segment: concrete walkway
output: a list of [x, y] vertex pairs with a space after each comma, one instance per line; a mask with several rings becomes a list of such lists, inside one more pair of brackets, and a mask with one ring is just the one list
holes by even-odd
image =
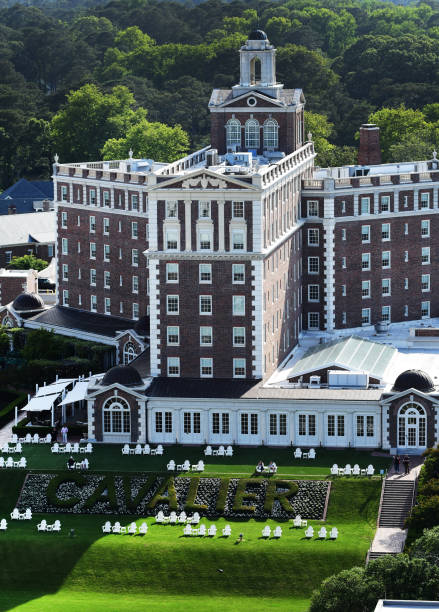
[[0, 430], [0, 446], [2, 446], [9, 441], [12, 434], [12, 427], [14, 426], [15, 422], [15, 417], [13, 420], [2, 428]]

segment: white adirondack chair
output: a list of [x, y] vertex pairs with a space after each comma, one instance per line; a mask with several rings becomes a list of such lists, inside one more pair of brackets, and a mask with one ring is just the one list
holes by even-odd
[[12, 468], [13, 466], [13, 459], [12, 457], [8, 457], [6, 461], [6, 468]]
[[135, 447], [134, 454], [137, 455], [141, 455], [143, 451], [142, 446], [139, 444], [138, 443]]
[[102, 528], [103, 533], [111, 533], [111, 525], [110, 521], [106, 521]]
[[121, 532], [121, 527], [120, 522], [116, 521], [112, 528], [112, 532], [118, 534], [122, 533]]
[[210, 445], [208, 446], [204, 449], [204, 455], [207, 456], [212, 456], [212, 448]]
[[37, 443], [38, 445], [39, 441], [39, 437], [38, 433], [33, 434], [32, 443]]
[[333, 527], [330, 531], [329, 538], [332, 539], [337, 539], [338, 535], [338, 531], [337, 527]]
[[198, 530], [198, 535], [201, 536], [206, 536], [207, 530], [205, 525], [200, 525], [199, 529]]
[[168, 472], [169, 471], [175, 471], [176, 467], [175, 461], [171, 459], [167, 465]]
[[85, 452], [89, 454], [91, 454], [93, 451], [93, 447], [91, 443], [87, 443], [86, 445], [86, 449]]
[[125, 444], [122, 448], [122, 455], [129, 455], [130, 453], [130, 449], [128, 444]]
[[211, 525], [208, 529], [208, 535], [209, 537], [213, 537], [216, 536], [217, 530], [217, 529], [216, 525]]
[[311, 448], [308, 453], [308, 458], [311, 459], [315, 459], [316, 457], [316, 452], [314, 448]]
[[369, 464], [367, 468], [367, 476], [373, 476], [375, 471], [374, 467], [370, 464]]
[[267, 525], [263, 528], [262, 533], [262, 537], [265, 538], [269, 538], [271, 534], [271, 528]]
[[25, 439], [25, 443], [32, 443], [32, 437], [30, 433], [28, 433], [27, 435], [26, 433]]
[[187, 516], [186, 512], [182, 511], [178, 517], [178, 523], [181, 524], [185, 524], [187, 520]]
[[14, 508], [10, 515], [12, 520], [19, 520], [20, 513], [19, 512], [18, 508]]
[[55, 520], [54, 524], [52, 526], [52, 531], [60, 532], [61, 530], [61, 522], [59, 520]]
[[355, 464], [352, 469], [352, 475], [355, 476], [360, 476], [360, 468], [358, 464]]
[[53, 446], [49, 449], [53, 452], [51, 453], [59, 453], [59, 446], [58, 442], [54, 442]]
[[164, 452], [163, 448], [164, 447], [160, 444], [159, 443], [156, 449], [156, 455], [162, 456]]
[[306, 529], [305, 533], [305, 537], [308, 539], [312, 538], [314, 535], [314, 530], [312, 526], [310, 526]]
[[279, 526], [278, 526], [274, 529], [273, 533], [273, 537], [276, 538], [280, 538], [282, 535], [282, 528]]
[[229, 537], [231, 534], [231, 529], [230, 525], [226, 525], [222, 530], [222, 535], [225, 537]]
[[169, 519], [169, 523], [173, 525], [177, 524], [178, 518], [177, 513], [174, 511], [173, 510], [170, 514]]
[[0, 457], [0, 468], [4, 468], [5, 466], [5, 461], [4, 457]]
[[300, 515], [297, 515], [293, 520], [293, 524], [295, 528], [299, 528], [302, 527], [302, 520]]
[[335, 464], [331, 467], [331, 475], [338, 476], [339, 470], [338, 466], [339, 465]]
[[10, 438], [10, 443], [13, 444], [17, 444], [19, 440], [17, 434], [12, 434]]
[[67, 442], [65, 446], [65, 452], [68, 453], [72, 453], [73, 451], [72, 444], [69, 442]]
[[134, 521], [129, 525], [128, 529], [128, 533], [131, 535], [135, 535], [137, 532], [137, 526], [135, 522]]
[[233, 450], [232, 446], [228, 445], [226, 449], [226, 453], [225, 451], [226, 456], [233, 456]]
[[194, 512], [193, 516], [189, 519], [190, 518], [186, 519], [192, 524], [198, 524], [200, 520], [200, 516], [198, 512]]
[[152, 454], [151, 453], [150, 445], [149, 444], [145, 444], [143, 450], [143, 454], [148, 455]]
[[47, 523], [46, 519], [44, 519], [38, 524], [37, 525], [37, 531], [46, 531], [47, 529]]
[[218, 449], [217, 454], [219, 456], [225, 456], [225, 449], [223, 445], [220, 445]]
[[344, 475], [346, 476], [350, 476], [352, 472], [352, 469], [350, 464], [346, 464], [345, 468], [344, 469]]
[[21, 468], [26, 468], [27, 465], [27, 461], [26, 457], [21, 457], [19, 461], [18, 462], [18, 467]]
[[22, 444], [23, 443], [19, 442], [16, 444], [15, 451], [13, 452], [18, 453], [22, 453]]
[[204, 471], [204, 462], [203, 460], [199, 460], [197, 464], [192, 464], [191, 468], [193, 472], [194, 471], [200, 472]]
[[321, 527], [319, 531], [318, 532], [318, 538], [321, 539], [326, 539], [327, 535], [327, 531], [325, 527]]
[[84, 469], [89, 469], [89, 462], [88, 458], [85, 458], [81, 463], [81, 468]]
[[165, 520], [165, 517], [163, 511], [160, 510], [155, 517], [155, 522], [161, 524], [163, 524]]
[[31, 520], [32, 518], [32, 513], [31, 508], [27, 508], [25, 511], [25, 517], [24, 515], [25, 520]]
[[190, 524], [187, 524], [184, 528], [183, 534], [186, 536], [191, 536], [192, 534], [192, 528]]
[[296, 448], [294, 452], [294, 458], [298, 458], [298, 459], [302, 458], [302, 453], [301, 448]]
[[52, 440], [52, 436], [49, 432], [45, 437], [45, 438], [39, 440], [39, 442], [43, 441], [43, 443], [51, 444]]
[[138, 533], [141, 535], [146, 535], [148, 528], [148, 526], [146, 522], [144, 522], [139, 526], [138, 531]]
[[74, 442], [72, 446], [72, 452], [76, 454], [78, 454], [80, 452], [79, 449], [79, 444], [78, 442]]
[[10, 452], [9, 445], [8, 443], [5, 443], [2, 448], [2, 451], [0, 452], [7, 454]]
[[7, 523], [6, 519], [2, 518], [0, 522], [0, 530], [6, 531], [7, 529]]

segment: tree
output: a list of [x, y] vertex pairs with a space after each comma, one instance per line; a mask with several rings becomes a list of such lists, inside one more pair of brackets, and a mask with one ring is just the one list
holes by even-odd
[[429, 130], [425, 129], [415, 133], [410, 133], [403, 136], [400, 142], [390, 145], [388, 153], [388, 161], [400, 162], [409, 161], [413, 161], [431, 159], [433, 150], [435, 149], [435, 145], [430, 137]]
[[376, 123], [380, 128], [380, 141], [383, 161], [390, 161], [390, 147], [399, 143], [411, 135], [417, 136], [420, 132], [424, 134], [427, 127], [424, 114], [420, 110], [406, 109], [403, 104], [397, 108], [382, 108], [369, 116], [369, 123]]
[[145, 119], [129, 129], [125, 138], [115, 139], [109, 139], [105, 144], [102, 150], [102, 155], [105, 160], [116, 159], [127, 159], [130, 148], [135, 156], [154, 159], [155, 161], [170, 162], [180, 158], [186, 154], [189, 148], [189, 139], [187, 133], [178, 125], [173, 127], [157, 122], [149, 122]]
[[48, 266], [48, 262], [42, 259], [38, 258], [32, 254], [28, 254], [20, 257], [14, 256], [8, 266], [9, 269], [16, 269], [20, 270], [33, 269], [39, 271], [43, 270]]
[[410, 556], [413, 558], [421, 558], [432, 564], [439, 566], [439, 525], [430, 529], [425, 529], [422, 536], [414, 542], [410, 550]]
[[127, 88], [122, 86], [115, 86], [109, 94], [102, 93], [96, 85], [88, 84], [75, 91], [70, 92], [67, 97], [67, 104], [51, 119], [51, 134], [53, 150], [58, 153], [61, 159], [74, 162], [95, 160], [99, 158], [101, 149], [109, 138], [119, 138], [126, 134], [130, 127], [146, 117], [146, 110], [142, 108], [135, 109], [135, 101], [133, 96]]
[[327, 116], [305, 110], [305, 133], [311, 132], [315, 150], [317, 154], [316, 163], [319, 167], [337, 166], [355, 163], [357, 153], [355, 148], [346, 146], [340, 147], [330, 143], [328, 139], [333, 134], [333, 124], [329, 122]]

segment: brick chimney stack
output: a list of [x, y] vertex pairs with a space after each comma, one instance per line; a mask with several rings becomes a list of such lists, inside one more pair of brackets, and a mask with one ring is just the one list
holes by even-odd
[[360, 128], [360, 143], [358, 155], [358, 163], [361, 165], [372, 165], [381, 163], [381, 155], [380, 144], [379, 127], [374, 124], [363, 124]]

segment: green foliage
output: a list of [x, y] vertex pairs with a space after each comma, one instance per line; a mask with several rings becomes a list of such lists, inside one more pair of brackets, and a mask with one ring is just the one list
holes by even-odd
[[380, 128], [380, 139], [383, 161], [390, 161], [391, 154], [389, 149], [409, 137], [414, 135], [415, 139], [419, 132], [424, 133], [427, 126], [424, 115], [421, 111], [406, 108], [402, 105], [397, 108], [383, 108], [373, 113], [369, 117], [369, 123], [376, 123]]
[[13, 256], [11, 262], [6, 266], [10, 269], [16, 269], [20, 270], [33, 269], [39, 271], [43, 270], [48, 266], [48, 262], [44, 260], [38, 258], [32, 254], [28, 254], [21, 257]]
[[145, 496], [149, 491], [154, 483], [157, 479], [157, 474], [153, 474], [148, 477], [146, 482], [141, 486], [137, 494], [133, 498], [131, 491], [131, 480], [127, 477], [123, 477], [123, 482], [125, 497], [125, 502], [127, 507], [129, 511], [134, 512], [143, 500]]
[[171, 476], [166, 478], [154, 496], [150, 501], [147, 506], [148, 509], [154, 509], [158, 503], [166, 503], [169, 505], [169, 509], [176, 511], [178, 505], [174, 482], [174, 478]]
[[77, 504], [80, 500], [79, 496], [75, 496], [68, 499], [62, 499], [57, 496], [58, 489], [61, 485], [69, 482], [73, 482], [79, 486], [83, 486], [86, 484], [86, 480], [82, 474], [73, 472], [69, 472], [68, 474], [60, 474], [54, 477], [50, 482], [46, 490], [47, 499], [50, 505], [60, 508], [71, 508]]
[[0, 427], [10, 422], [14, 415], [16, 406], [19, 409], [23, 407], [27, 402], [27, 393], [21, 393], [16, 396], [0, 410]]
[[248, 487], [255, 486], [260, 486], [260, 482], [250, 479], [239, 479], [233, 505], [233, 511], [236, 512], [255, 513], [255, 506], [253, 505], [244, 504], [244, 501], [250, 501], [258, 499], [256, 493], [247, 490]]
[[221, 478], [220, 487], [216, 503], [216, 510], [218, 514], [222, 515], [224, 511], [225, 505], [227, 499], [227, 495], [230, 482], [230, 478]]
[[[295, 482], [288, 480], [269, 480], [267, 486], [264, 507], [265, 512], [271, 513], [275, 501], [277, 500], [285, 511], [291, 512], [292, 508], [289, 502], [298, 492], [298, 486]], [[279, 491], [278, 488], [286, 489], [286, 491]]]
[[191, 513], [195, 511], [205, 510], [208, 507], [204, 504], [196, 504], [195, 500], [197, 496], [200, 479], [199, 477], [191, 478], [189, 488], [188, 494], [185, 503], [185, 511]]
[[0, 356], [5, 356], [9, 351], [10, 342], [9, 341], [9, 336], [7, 332], [4, 328], [0, 330]]
[[84, 510], [91, 509], [98, 503], [108, 504], [112, 510], [117, 510], [117, 503], [115, 487], [115, 481], [114, 476], [107, 476], [102, 479], [93, 493], [85, 502], [83, 506]]
[[430, 529], [425, 529], [422, 536], [416, 540], [410, 549], [410, 556], [413, 558], [421, 558], [432, 564], [439, 566], [439, 525]]

